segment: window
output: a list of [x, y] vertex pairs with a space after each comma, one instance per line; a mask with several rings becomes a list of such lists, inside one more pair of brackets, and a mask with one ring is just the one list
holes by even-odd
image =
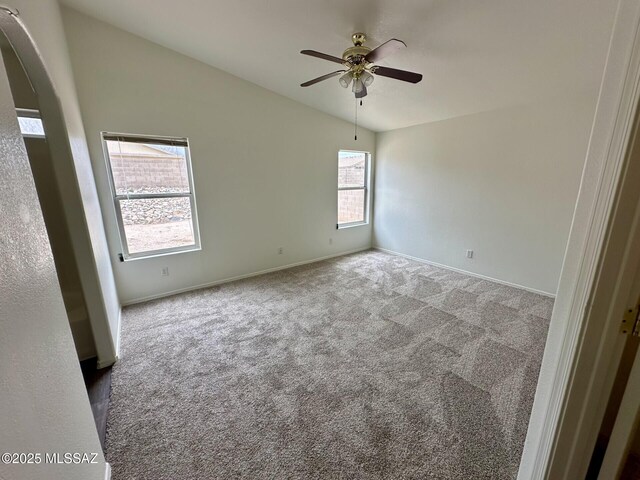
[[19, 124], [22, 135], [29, 138], [44, 138], [45, 134], [43, 124], [38, 110], [22, 109], [16, 109]]
[[200, 243], [188, 142], [186, 138], [151, 137], [105, 133], [102, 136], [123, 251], [123, 259], [129, 259], [199, 249]]
[[370, 154], [366, 152], [344, 151], [340, 150], [338, 158], [338, 218], [337, 227], [340, 228], [364, 224], [368, 223], [368, 207], [369, 197], [368, 193], [369, 177], [369, 164]]

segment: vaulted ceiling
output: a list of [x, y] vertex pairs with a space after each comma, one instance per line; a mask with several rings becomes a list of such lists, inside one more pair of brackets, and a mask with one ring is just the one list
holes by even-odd
[[132, 33], [216, 67], [285, 96], [338, 117], [352, 121], [355, 103], [351, 91], [339, 87], [337, 77], [304, 89], [298, 84], [337, 69], [339, 65], [298, 54], [301, 49], [312, 49], [338, 56], [351, 44], [351, 33], [364, 31], [372, 48], [392, 37], [404, 40], [409, 48], [383, 60], [379, 64], [423, 73], [423, 81], [416, 85], [379, 77], [373, 83], [359, 113], [359, 123], [377, 132], [525, 103], [582, 90], [597, 91], [604, 63], [617, 0], [223, 0], [63, 0], [64, 4]]

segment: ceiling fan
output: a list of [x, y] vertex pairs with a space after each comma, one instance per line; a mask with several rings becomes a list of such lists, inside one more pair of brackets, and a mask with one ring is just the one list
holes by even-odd
[[353, 46], [345, 50], [341, 58], [311, 50], [302, 50], [300, 53], [334, 62], [343, 65], [346, 69], [338, 70], [301, 84], [301, 87], [307, 87], [336, 76], [340, 75], [339, 82], [342, 87], [347, 88], [352, 82], [352, 91], [357, 99], [367, 96], [367, 88], [374, 81], [374, 74], [415, 84], [422, 80], [422, 74], [376, 65], [375, 63], [385, 57], [406, 46], [403, 41], [396, 39], [391, 39], [372, 50], [364, 45], [366, 38], [365, 33], [356, 33], [352, 35]]

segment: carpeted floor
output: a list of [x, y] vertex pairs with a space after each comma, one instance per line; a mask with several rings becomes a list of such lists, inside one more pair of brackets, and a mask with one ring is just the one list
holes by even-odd
[[368, 251], [125, 308], [123, 313], [121, 358], [114, 368], [106, 445], [108, 461], [113, 465], [113, 480], [260, 479], [514, 479], [517, 472], [553, 303], [553, 299], [376, 251]]

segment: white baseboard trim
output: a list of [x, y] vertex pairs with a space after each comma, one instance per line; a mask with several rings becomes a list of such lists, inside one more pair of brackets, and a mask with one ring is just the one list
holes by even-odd
[[111, 468], [109, 463], [107, 462], [105, 462], [105, 480], [110, 480], [111, 478]]
[[434, 262], [421, 258], [380, 247], [374, 246], [373, 249], [394, 255], [410, 259], [419, 262], [471, 276], [512, 287], [524, 290], [549, 297], [555, 299], [556, 295], [551, 293], [514, 283], [502, 280], [476, 273]]
[[189, 287], [174, 290], [131, 300], [122, 303], [123, 308], [124, 307], [174, 295], [227, 283], [252, 277], [283, 270], [307, 264], [314, 263], [333, 258], [347, 255], [363, 251], [370, 250], [372, 246], [367, 246], [356, 249], [307, 260], [288, 264], [281, 266], [245, 274], [214, 281]]
[[115, 357], [111, 358], [108, 359], [103, 361], [99, 360], [96, 363], [96, 367], [98, 370], [101, 369], [111, 366], [117, 362], [118, 358], [116, 355]]

